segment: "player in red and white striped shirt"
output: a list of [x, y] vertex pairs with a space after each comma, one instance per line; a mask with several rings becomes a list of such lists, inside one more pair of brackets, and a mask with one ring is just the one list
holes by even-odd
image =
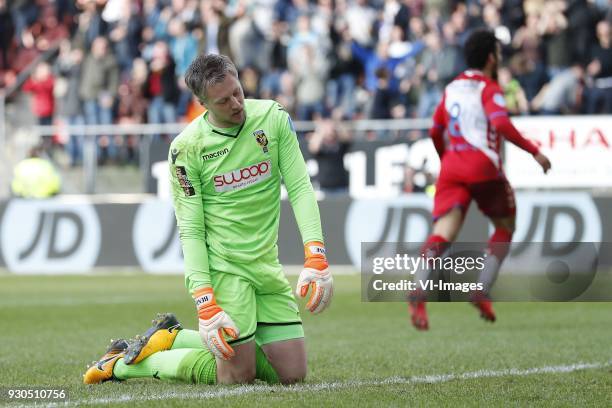
[[[516, 209], [513, 190], [504, 175], [500, 154], [502, 137], [508, 140], [532, 155], [546, 173], [551, 167], [550, 161], [528, 140], [523, 137], [511, 123], [505, 104], [503, 93], [497, 81], [497, 71], [501, 56], [501, 48], [492, 32], [482, 29], [473, 31], [466, 43], [464, 53], [468, 69], [453, 80], [445, 89], [443, 97], [434, 114], [430, 134], [441, 161], [441, 169], [436, 188], [433, 213], [434, 223], [433, 232], [422, 248], [422, 253], [432, 257], [442, 256], [450, 244], [458, 234], [471, 201], [475, 200], [479, 208], [493, 223], [495, 230], [489, 241], [485, 266], [480, 277], [485, 291], [473, 293], [471, 297], [472, 302], [480, 311], [482, 317], [490, 321], [495, 321], [495, 316], [490, 299], [487, 294], [495, 279], [500, 266], [508, 252], [514, 230]], [[420, 330], [428, 330], [428, 320], [425, 305], [425, 295], [421, 290], [409, 294], [409, 307], [413, 325]], [[423, 269], [417, 272], [416, 280], [426, 281], [431, 270]]]

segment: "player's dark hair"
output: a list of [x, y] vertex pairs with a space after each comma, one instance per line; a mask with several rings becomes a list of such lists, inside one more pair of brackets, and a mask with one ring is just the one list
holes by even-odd
[[185, 83], [193, 93], [202, 101], [206, 99], [207, 88], [223, 81], [228, 74], [238, 78], [238, 74], [235, 66], [228, 56], [223, 55], [211, 54], [206, 55], [202, 54], [195, 58], [187, 70], [185, 77]]
[[464, 56], [468, 68], [481, 69], [485, 67], [488, 57], [491, 53], [495, 55], [496, 54], [497, 40], [494, 33], [489, 30], [481, 28], [473, 31], [469, 36], [464, 47]]

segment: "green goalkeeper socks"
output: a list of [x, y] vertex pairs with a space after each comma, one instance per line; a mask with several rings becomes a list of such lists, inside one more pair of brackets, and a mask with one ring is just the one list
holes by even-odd
[[186, 329], [182, 329], [177, 334], [171, 347], [172, 350], [177, 349], [205, 349], [202, 340], [198, 331]]
[[264, 381], [269, 384], [278, 384], [280, 381], [277, 373], [268, 360], [264, 352], [259, 345], [256, 344], [256, 378]]
[[124, 380], [135, 378], [154, 378], [166, 380], [175, 380], [192, 383], [197, 383], [216, 384], [216, 363], [213, 355], [206, 350], [196, 349], [177, 349], [165, 351], [155, 353], [139, 363], [132, 365], [126, 365], [122, 359], [118, 360], [113, 370], [113, 374], [117, 379]]
[[[267, 359], [265, 354], [259, 345], [256, 344], [256, 378], [271, 384], [279, 383], [279, 379], [277, 373]], [[177, 349], [191, 348], [196, 349], [196, 348], [205, 349], [198, 331], [195, 330], [183, 329], [177, 335], [171, 348], [172, 350]]]
[[[126, 365], [121, 358], [115, 365], [113, 373], [116, 378], [123, 380], [134, 378], [153, 378], [175, 380], [192, 383], [216, 384], [216, 362], [214, 356], [204, 347], [198, 331], [183, 329], [177, 335], [170, 350], [155, 353], [137, 364]], [[278, 375], [267, 359], [265, 354], [260, 346], [256, 344], [256, 378], [271, 384], [279, 383]]]
[[185, 381], [197, 384], [205, 384], [212, 385], [217, 383], [217, 372], [216, 361], [213, 355], [207, 350], [186, 349], [191, 351], [182, 362], [179, 368], [179, 373], [182, 380]]

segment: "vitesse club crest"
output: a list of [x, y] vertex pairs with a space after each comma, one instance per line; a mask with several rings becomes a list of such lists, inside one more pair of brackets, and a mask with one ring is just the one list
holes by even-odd
[[253, 133], [253, 137], [254, 136], [257, 142], [262, 148], [264, 153], [268, 153], [268, 147], [267, 149], [268, 141], [267, 137], [265, 134], [263, 130], [258, 130], [254, 132]]

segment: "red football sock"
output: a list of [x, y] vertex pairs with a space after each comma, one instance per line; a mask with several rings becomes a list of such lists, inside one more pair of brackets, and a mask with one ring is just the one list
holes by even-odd
[[426, 241], [421, 248], [421, 255], [428, 257], [440, 257], [446, 250], [449, 246], [450, 242], [440, 235], [430, 235]]
[[[430, 235], [421, 248], [421, 255], [427, 258], [434, 258], [441, 257], [446, 251], [450, 245], [450, 242], [440, 235]], [[426, 262], [425, 267], [419, 268], [416, 272], [414, 281], [417, 282], [421, 281], [424, 282], [428, 279], [431, 272], [431, 269]], [[418, 295], [422, 297], [422, 294]]]
[[509, 252], [513, 233], [509, 230], [501, 228], [497, 228], [492, 235], [489, 240], [486, 252], [487, 255], [484, 262], [484, 266], [479, 277], [479, 282], [483, 284], [483, 292], [488, 293], [493, 285], [498, 275], [502, 263]]
[[491, 236], [488, 242], [487, 253], [491, 255], [495, 255], [498, 259], [500, 263], [504, 260], [508, 253], [510, 248], [510, 244], [512, 240], [513, 232], [509, 230], [502, 228], [496, 228], [494, 232]]

